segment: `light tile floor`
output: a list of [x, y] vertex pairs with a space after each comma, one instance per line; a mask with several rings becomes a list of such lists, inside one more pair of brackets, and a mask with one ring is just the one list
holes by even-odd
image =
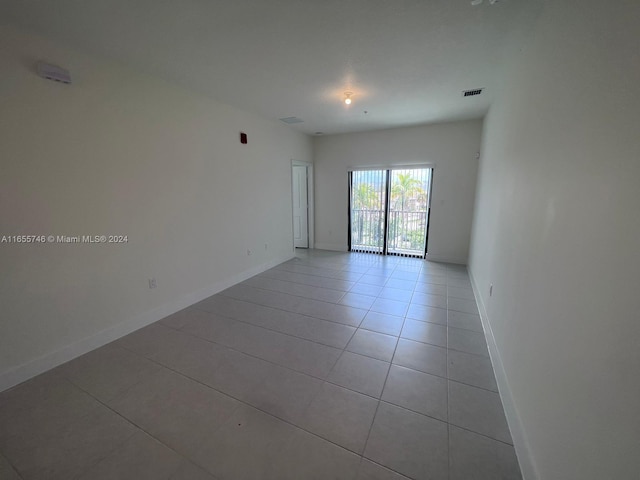
[[0, 394], [0, 478], [5, 479], [183, 479], [227, 479], [468, 480], [521, 479], [466, 268], [405, 258], [302, 250], [297, 257], [173, 315]]

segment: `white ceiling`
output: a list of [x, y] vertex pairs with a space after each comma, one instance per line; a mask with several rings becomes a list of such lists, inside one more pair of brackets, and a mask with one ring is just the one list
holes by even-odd
[[[3, 20], [68, 44], [84, 52], [105, 56], [270, 119], [295, 116], [305, 121], [291, 127], [310, 134], [321, 132], [328, 134], [483, 117], [501, 76], [504, 59], [517, 51], [539, 12], [542, 0], [502, 0], [491, 6], [488, 0], [475, 8], [466, 0], [36, 0], [2, 0]], [[485, 90], [479, 97], [463, 98], [460, 91], [484, 86]], [[342, 101], [345, 91], [353, 91], [353, 103], [348, 108]]]

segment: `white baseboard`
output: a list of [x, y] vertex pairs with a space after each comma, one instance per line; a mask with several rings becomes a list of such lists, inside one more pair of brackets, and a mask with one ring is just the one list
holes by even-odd
[[320, 243], [316, 242], [315, 245], [315, 249], [323, 250], [338, 251], [346, 252], [348, 250], [347, 249], [346, 245], [341, 244], [327, 243]]
[[530, 447], [523, 429], [522, 423], [513, 399], [504, 367], [495, 339], [482, 296], [471, 270], [469, 270], [469, 274], [474, 294], [478, 307], [494, 371], [499, 392], [503, 405], [507, 422], [510, 430], [516, 453], [520, 466], [523, 480], [538, 480], [539, 478], [531, 453]]
[[197, 291], [185, 294], [175, 300], [145, 312], [76, 342], [32, 360], [28, 362], [0, 373], [0, 392], [12, 387], [46, 371], [102, 346], [200, 301], [225, 289], [277, 265], [294, 257], [292, 253], [246, 270], [222, 281], [217, 282]]
[[427, 253], [426, 260], [431, 261], [445, 263], [450, 263], [454, 264], [467, 265], [467, 257], [459, 257], [444, 255], [437, 254]]

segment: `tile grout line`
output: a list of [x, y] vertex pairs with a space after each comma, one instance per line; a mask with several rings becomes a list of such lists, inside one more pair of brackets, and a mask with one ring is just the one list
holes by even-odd
[[[157, 360], [143, 356], [135, 352], [131, 352], [138, 356], [154, 363], [182, 377], [190, 380], [204, 387], [234, 400], [244, 405], [285, 423], [295, 428], [303, 431], [313, 436], [329, 443], [339, 448], [365, 459], [363, 453], [366, 446], [366, 440], [362, 454], [348, 448], [309, 430], [286, 419], [277, 416], [272, 413], [262, 409], [230, 394], [211, 386], [159, 362]], [[72, 385], [96, 400], [99, 403], [126, 421], [142, 431], [183, 458], [205, 470], [209, 473], [214, 474], [201, 465], [189, 457], [187, 457], [166, 444], [161, 440], [133, 421], [129, 419], [95, 396], [65, 376]], [[394, 404], [360, 392], [355, 391], [345, 387], [326, 381], [325, 382], [368, 397], [373, 399], [379, 402], [383, 402], [415, 413], [424, 416], [440, 421], [442, 421], [434, 418]], [[216, 430], [216, 431], [226, 424], [233, 415], [241, 407], [237, 407], [222, 423]], [[117, 395], [119, 396], [123, 395], [130, 390], [145, 380], [141, 380]], [[389, 467], [383, 467], [401, 475], [403, 475]], [[103, 460], [114, 452], [110, 452], [108, 456], [101, 458], [98, 462]], [[306, 407], [308, 408], [313, 401], [313, 398]], [[123, 442], [123, 444], [130, 439], [133, 435]], [[317, 377], [312, 377], [320, 380]], [[370, 461], [374, 462], [367, 458]]]
[[[299, 374], [304, 375], [321, 382], [325, 382], [330, 384], [375, 400], [379, 400], [379, 398], [336, 383], [328, 379], [328, 373], [326, 377], [321, 377], [295, 369], [287, 365], [283, 365], [275, 362], [221, 343], [195, 335], [194, 334], [170, 327], [165, 327], [173, 330], [182, 333], [191, 337], [247, 356], [270, 364], [277, 367]], [[152, 357], [147, 357], [124, 345], [117, 345], [117, 347], [125, 350], [143, 359], [147, 360], [192, 380], [226, 395], [226, 393], [199, 380], [177, 370], [168, 365], [164, 364]], [[392, 364], [390, 362], [366, 355], [346, 350], [342, 351], [381, 362]], [[339, 354], [338, 360], [343, 355]]]
[[[269, 270], [250, 278], [255, 278], [255, 277], [267, 279], [277, 280], [283, 282], [291, 283], [317, 288], [323, 288], [328, 290], [337, 291], [345, 291], [341, 288], [333, 288], [329, 286], [317, 285], [310, 283], [305, 283], [300, 281], [286, 280], [279, 278], [275, 276], [271, 276], [267, 273], [271, 270]], [[290, 272], [283, 271], [283, 273], [288, 273], [316, 278], [328, 279], [328, 277], [321, 277], [313, 275]], [[356, 281], [335, 279], [329, 279], [349, 283], [351, 283], [355, 285]], [[245, 282], [249, 280], [248, 278]], [[349, 289], [353, 287], [352, 285]]]
[[20, 473], [16, 466], [10, 460], [2, 451], [0, 451], [0, 455], [13, 470], [20, 480], [24, 480], [24, 478]]
[[[455, 328], [448, 326], [448, 317], [447, 319], [447, 337], [446, 356], [446, 373], [444, 377], [435, 374], [430, 372], [426, 372], [397, 364], [405, 368], [409, 368], [418, 372], [425, 373], [423, 374], [431, 375], [445, 379], [448, 382], [453, 382], [465, 385], [471, 387], [480, 389], [492, 393], [496, 393], [495, 391], [482, 387], [464, 382], [458, 380], [454, 380], [449, 377], [449, 371], [448, 373], [449, 366], [448, 364], [449, 350], [453, 350], [458, 352], [476, 356], [486, 358], [486, 356], [480, 354], [476, 354], [471, 352], [466, 352], [462, 350], [452, 349], [449, 348], [448, 338], [449, 332], [449, 328]], [[337, 348], [332, 345], [323, 344], [319, 342], [301, 337], [297, 337], [297, 336], [276, 330], [274, 330], [247, 322], [233, 318], [224, 316], [227, 318], [230, 318], [237, 321], [258, 327], [259, 328], [263, 328], [277, 333], [281, 333], [285, 335], [293, 336], [295, 338], [299, 338], [303, 340], [311, 341], [318, 344], [334, 348]], [[334, 363], [330, 371], [331, 372], [342, 356], [348, 346], [349, 343], [357, 331], [358, 329], [362, 329], [376, 333], [386, 334], [385, 333], [367, 329], [366, 327], [361, 327], [364, 317], [360, 324], [358, 327], [356, 327], [345, 347], [341, 349], [341, 352], [338, 358]], [[298, 370], [292, 369], [291, 370], [308, 375], [312, 377], [340, 387], [345, 388], [351, 391], [365, 395], [369, 396], [361, 392], [358, 392], [334, 383], [328, 380], [328, 374], [326, 378], [317, 377], [313, 375], [311, 375], [306, 372], [302, 372]], [[395, 352], [400, 339], [401, 339], [402, 331], [406, 322], [407, 317], [405, 313], [403, 320], [403, 325], [400, 333], [397, 337], [396, 344], [396, 348], [394, 351], [394, 355], [395, 357]], [[352, 353], [377, 360], [381, 359], [360, 353], [352, 352], [349, 351], [349, 353]], [[439, 345], [431, 344], [427, 342], [422, 342], [415, 340], [409, 340], [428, 345], [434, 345], [432, 346], [443, 348]], [[447, 420], [449, 416], [448, 408], [449, 408], [448, 402], [449, 389], [447, 384]], [[242, 353], [251, 356], [258, 359], [268, 361], [259, 357], [249, 354], [240, 350], [236, 350]], [[246, 303], [257, 305], [263, 305], [259, 304], [245, 300], [241, 300], [237, 299], [239, 301]], [[392, 364], [393, 366], [393, 355], [391, 362], [387, 362], [390, 364], [389, 371]], [[227, 346], [223, 344], [219, 344], [216, 342], [212, 342], [226, 347], [227, 348], [233, 348]], [[265, 306], [268, 308], [272, 308], [278, 310], [282, 310], [275, 307]], [[417, 283], [412, 292], [412, 296], [415, 292], [415, 288], [417, 288]], [[193, 335], [198, 338], [202, 338], [204, 340], [208, 340], [201, 337], [196, 336], [198, 335]], [[283, 366], [271, 361], [268, 362], [273, 363], [276, 365]], [[449, 310], [447, 307], [446, 311], [448, 316]], [[367, 310], [367, 314], [373, 310]], [[315, 319], [318, 317], [310, 317], [311, 318]], [[393, 273], [388, 277], [391, 278]], [[440, 307], [431, 307], [434, 308], [442, 308]], [[444, 298], [448, 299], [448, 295]], [[414, 319], [418, 321], [423, 321], [421, 320]], [[381, 297], [377, 296], [376, 299]], [[461, 330], [467, 330], [465, 329], [458, 329]], [[258, 286], [253, 288], [259, 288]], [[286, 310], [282, 311], [290, 312]], [[296, 313], [295, 311], [290, 313]], [[323, 318], [318, 320], [324, 320]], [[471, 329], [466, 331], [472, 331]], [[187, 331], [182, 333], [188, 333]], [[208, 312], [211, 313], [216, 313], [214, 312]], [[432, 323], [430, 322], [425, 322], [426, 323]], [[441, 325], [439, 324], [433, 324], [436, 325]], [[324, 321], [329, 321], [328, 319]], [[370, 398], [375, 398], [374, 396]], [[411, 411], [411, 409], [406, 409]], [[415, 413], [420, 413], [419, 411]], [[385, 383], [386, 385], [386, 378]]]
[[380, 406], [383, 401], [382, 397], [383, 397], [386, 386], [390, 373], [391, 368], [393, 364], [393, 360], [395, 357], [399, 343], [401, 334], [406, 320], [406, 315], [403, 319], [402, 328], [401, 326], [400, 333], [396, 340], [396, 345], [389, 364], [389, 368], [387, 369], [387, 373], [384, 380], [380, 395], [380, 398], [376, 407], [371, 424], [368, 431], [363, 450], [363, 458], [366, 451], [367, 446], [369, 442], [372, 430], [375, 423], [376, 419]]
[[[287, 365], [283, 365], [278, 363], [215, 341], [178, 328], [174, 328], [163, 324], [163, 327], [182, 333], [191, 337], [229, 349], [292, 371], [306, 375], [361, 394], [376, 398], [365, 393], [354, 390], [332, 382], [328, 380], [328, 376], [335, 366], [344, 352], [346, 352], [393, 365], [393, 358], [400, 339], [447, 350], [447, 357], [449, 348], [438, 345], [431, 344], [410, 339], [399, 336], [387, 334], [361, 327], [354, 327], [355, 329], [349, 341], [343, 349], [296, 336], [271, 329], [219, 314], [216, 314], [234, 321], [295, 338], [342, 351], [325, 378], [314, 375], [304, 371], [298, 370]], [[379, 334], [396, 337], [396, 347], [390, 361], [388, 361], [362, 353], [347, 350], [348, 345], [353, 337], [360, 329]], [[443, 376], [431, 372], [427, 372], [414, 368], [400, 364], [394, 364], [401, 367], [413, 370], [424, 374], [433, 376], [457, 383], [487, 391], [493, 393], [498, 393], [492, 390], [482, 387], [458, 380], [452, 379], [448, 376], [448, 362], [447, 364], [447, 374]], [[454, 349], [454, 351], [484, 358], [488, 358], [483, 356], [466, 352], [460, 351]], [[138, 353], [124, 346], [118, 346], [138, 355]], [[405, 318], [401, 330], [404, 328]], [[440, 324], [432, 324], [440, 326]]]
[[[199, 308], [194, 308], [199, 311], [215, 315], [247, 325], [248, 325], [284, 335], [318, 344], [324, 346], [337, 349], [342, 348], [332, 345], [323, 343], [318, 341], [303, 337], [279, 330], [277, 330], [243, 320], [220, 313], [210, 311]], [[314, 320], [327, 321], [339, 325], [357, 330], [359, 327], [355, 327], [352, 325], [348, 325], [317, 318], [315, 317], [308, 317]], [[190, 332], [183, 331], [182, 328], [177, 329], [162, 323], [163, 326], [174, 330], [181, 331], [186, 334]], [[239, 300], [245, 303], [261, 306], [265, 306], [263, 305], [257, 304], [250, 302]], [[275, 310], [283, 311], [289, 313], [296, 313], [278, 309]], [[197, 335], [191, 334], [192, 335], [197, 337]], [[203, 336], [198, 338], [204, 338]], [[301, 315], [307, 317], [309, 316]]]
[[[338, 322], [334, 320], [325, 319], [302, 313], [292, 310], [286, 310], [286, 309], [242, 299], [231, 296], [223, 293], [224, 291], [212, 296], [220, 295], [240, 302], [250, 303], [264, 307], [296, 314], [342, 325], [351, 326], [351, 325]], [[302, 297], [281, 292], [275, 292], [270, 290], [262, 289], [255, 287], [249, 287], [259, 290], [273, 294], [273, 293], [277, 293], [290, 296], [296, 298], [301, 298], [305, 300], [310, 300], [325, 303], [332, 306], [339, 306], [356, 309], [357, 310], [363, 310], [362, 308], [354, 307], [342, 304], [329, 302], [306, 297]], [[204, 300], [186, 308], [194, 308], [205, 311], [200, 307], [194, 306], [207, 300], [207, 299]]]
[[[362, 456], [356, 452], [323, 437], [296, 424], [289, 420], [280, 417], [225, 392], [161, 363], [154, 359], [135, 354], [150, 361], [161, 367], [166, 369], [180, 376], [196, 383], [209, 390], [212, 390], [235, 401], [294, 427], [332, 444], [351, 453]], [[132, 425], [164, 445], [180, 456], [197, 465], [212, 475], [214, 474], [190, 458], [173, 449], [151, 433], [104, 402], [65, 376], [66, 379], [75, 387], [87, 394], [97, 402]], [[144, 380], [140, 380], [122, 392], [118, 394], [115, 398], [123, 395], [136, 386], [144, 382]], [[219, 430], [237, 411], [241, 407], [236, 407], [230, 415], [215, 430]], [[118, 448], [118, 447], [98, 461], [98, 462], [105, 459]], [[135, 432], [123, 442], [123, 444], [135, 435]], [[318, 380], [321, 380], [317, 377], [312, 377]]]
[[[369, 358], [382, 361], [387, 361], [381, 359], [364, 354], [355, 352], [351, 352], [346, 349], [349, 343], [359, 328], [365, 330], [386, 335], [397, 337], [396, 346], [401, 338], [402, 332], [407, 318], [411, 320], [421, 321], [425, 323], [442, 326], [443, 325], [411, 318], [406, 316], [397, 318], [403, 318], [403, 324], [399, 335], [392, 335], [385, 333], [369, 329], [361, 326], [368, 313], [373, 312], [371, 310], [367, 310], [367, 312], [361, 321], [358, 327], [353, 327], [352, 325], [338, 324], [340, 325], [347, 326], [351, 327], [355, 329], [351, 336], [349, 341], [344, 348], [336, 347], [332, 345], [325, 344], [320, 342], [291, 334], [277, 330], [275, 330], [232, 317], [227, 316], [219, 313], [206, 311], [207, 313], [211, 313], [222, 316], [229, 319], [260, 328], [296, 338], [303, 340], [312, 342], [321, 345], [332, 348], [340, 349], [342, 350], [338, 358], [334, 364], [332, 368], [333, 369], [344, 351]], [[405, 340], [413, 341], [417, 343], [421, 343], [423, 344], [446, 349], [446, 358], [447, 372], [445, 376], [438, 375], [431, 372], [426, 372], [413, 368], [405, 366], [398, 364], [404, 368], [409, 368], [416, 371], [426, 374], [436, 376], [451, 381], [472, 387], [481, 389], [489, 392], [496, 393], [495, 391], [482, 387], [457, 380], [453, 380], [449, 378], [448, 371], [448, 358], [450, 347], [449, 349], [448, 342], [449, 328], [455, 328], [447, 326], [447, 346], [442, 348], [442, 346], [405, 338]], [[234, 299], [244, 303], [251, 304], [288, 312], [289, 313], [297, 313], [286, 310], [280, 309], [244, 300]], [[175, 329], [189, 335], [226, 347], [233, 349], [232, 347], [209, 340], [203, 337], [200, 337], [197, 335], [186, 332], [180, 329]], [[288, 367], [285, 367], [294, 371], [308, 375], [314, 378], [317, 378], [321, 380], [326, 381], [335, 385], [334, 383], [320, 377]], [[483, 358], [488, 358], [486, 356], [453, 348], [454, 351]], [[234, 349], [239, 352], [262, 360], [269, 361], [260, 357], [255, 356], [241, 350]], [[316, 317], [308, 316], [309, 318], [316, 319], [323, 321], [328, 321], [330, 320], [319, 319]], [[269, 362], [279, 366], [283, 366], [283, 365], [270, 361]], [[392, 360], [387, 363], [393, 364], [393, 356]], [[447, 318], [448, 316], [448, 309], [444, 309], [447, 313]], [[473, 330], [459, 329], [460, 330], [472, 331]], [[380, 313], [382, 312], [377, 312], [373, 311], [374, 313]], [[434, 308], [441, 308], [439, 307], [431, 307]], [[232, 296], [227, 298], [233, 298]], [[395, 354], [395, 348], [394, 350], [394, 356]], [[361, 392], [355, 392], [358, 393], [363, 393]], [[305, 316], [307, 315], [299, 314]]]
[[[398, 349], [400, 340], [408, 319], [408, 311], [407, 309], [402, 317], [402, 324], [398, 335], [393, 335], [395, 338], [395, 345], [391, 358], [388, 363], [386, 375], [382, 387], [379, 398], [374, 397], [331, 382], [326, 379], [335, 367], [339, 360], [347, 349], [349, 344], [353, 339], [358, 330], [369, 330], [361, 326], [368, 314], [373, 311], [371, 308], [365, 310], [365, 314], [359, 322], [357, 326], [345, 324], [304, 314], [266, 305], [259, 304], [252, 301], [243, 300], [224, 296], [227, 298], [232, 298], [237, 301], [245, 303], [249, 305], [262, 306], [275, 310], [293, 313], [306, 317], [316, 321], [324, 321], [349, 327], [354, 329], [349, 338], [343, 347], [336, 347], [333, 345], [329, 345], [313, 340], [277, 330], [272, 329], [236, 318], [223, 315], [220, 317], [228, 318], [235, 322], [241, 323], [273, 332], [305, 341], [309, 341], [316, 344], [340, 350], [340, 353], [329, 370], [329, 374], [324, 378], [318, 377], [277, 363], [237, 349], [199, 336], [182, 330], [185, 327], [176, 328], [162, 324], [162, 326], [171, 330], [185, 334], [192, 338], [196, 338], [211, 344], [220, 346], [222, 348], [238, 352], [249, 357], [258, 359], [262, 361], [290, 371], [316, 379], [321, 382], [337, 386], [343, 389], [377, 400], [376, 408], [364, 443], [362, 454], [360, 454], [297, 425], [291, 421], [283, 419], [273, 414], [252, 405], [246, 401], [242, 400], [187, 375], [164, 364], [153, 358], [150, 358], [140, 354], [135, 351], [123, 346], [118, 345], [118, 348], [131, 352], [138, 357], [149, 361], [178, 375], [201, 385], [205, 388], [215, 391], [225, 396], [233, 399], [243, 405], [246, 405], [273, 418], [277, 419], [324, 441], [336, 446], [341, 449], [355, 454], [360, 456], [359, 469], [361, 468], [365, 459], [390, 471], [395, 472], [393, 469], [378, 463], [364, 456], [364, 453], [368, 444], [370, 437], [381, 403], [389, 404], [401, 409], [429, 418], [442, 422], [442, 420], [430, 416], [393, 403], [381, 399], [390, 376], [390, 371], [393, 365], [398, 365], [393, 363]], [[450, 285], [448, 283], [449, 279], [456, 279], [455, 275], [450, 277], [447, 270], [446, 297], [447, 301], [446, 314], [446, 357], [446, 366], [444, 379], [447, 381], [447, 422], [447, 449], [448, 453], [447, 476], [449, 475], [451, 457], [450, 452], [450, 434], [452, 427], [458, 428], [504, 444], [512, 446], [512, 444], [496, 439], [484, 434], [462, 427], [455, 425], [450, 422], [449, 402], [451, 382], [454, 382], [494, 393], [496, 392], [484, 388], [449, 379], [449, 357], [450, 351], [457, 351], [459, 350], [449, 348], [449, 328], [459, 328], [449, 326], [449, 299], [458, 297], [450, 297], [448, 293]], [[113, 409], [103, 402], [65, 376], [70, 383], [75, 387], [84, 392], [99, 403], [119, 416], [166, 447], [175, 452], [172, 448], [168, 446], [145, 430]], [[249, 286], [251, 288], [259, 289], [274, 294], [279, 294], [287, 295], [298, 298], [303, 298], [308, 299], [308, 297], [293, 295], [289, 293]], [[399, 271], [403, 271], [412, 273], [412, 270], [404, 270], [398, 267], [406, 264], [397, 262], [393, 265], [392, 274], [387, 279], [386, 283], [392, 278], [393, 272]], [[415, 281], [408, 304], [411, 305], [418, 284], [422, 284], [423, 282]], [[113, 451], [108, 454], [83, 471], [83, 473], [96, 464], [113, 455]], [[121, 395], [145, 381], [141, 380], [117, 395]], [[307, 258], [315, 258], [319, 262], [324, 258], [333, 258], [328, 255], [325, 257], [319, 255]], [[312, 404], [318, 393], [311, 397], [305, 410]], [[461, 351], [459, 352], [486, 358], [486, 356], [469, 352]], [[330, 305], [342, 305], [312, 298], [310, 299], [326, 303]], [[214, 430], [216, 431], [228, 422], [227, 418]], [[113, 450], [115, 451], [131, 439], [133, 435]], [[348, 262], [343, 262], [344, 269], [339, 271], [348, 271]], [[306, 266], [310, 268], [323, 268], [310, 263]], [[350, 352], [354, 354], [369, 358], [379, 359], [358, 353]], [[191, 462], [190, 457], [186, 457], [176, 452], [180, 458], [186, 459]], [[323, 288], [334, 291], [333, 289], [311, 285], [307, 286], [314, 288]], [[422, 372], [419, 370], [411, 369], [428, 375], [439, 376], [428, 372]], [[368, 273], [354, 272], [361, 278]], [[278, 279], [279, 281], [291, 283], [295, 285], [296, 282]], [[380, 292], [377, 295], [373, 296], [376, 300], [381, 299]], [[233, 413], [228, 417], [230, 418], [241, 407], [236, 407]], [[424, 265], [421, 265], [418, 274], [424, 271]], [[368, 267], [367, 271], [377, 267], [375, 265]], [[416, 341], [427, 345], [433, 345], [426, 342]], [[302, 275], [308, 275], [298, 272], [291, 272]], [[360, 280], [355, 280], [354, 285], [358, 284]], [[347, 290], [342, 296], [346, 295], [351, 290]], [[198, 311], [207, 311], [201, 309], [195, 308]], [[206, 312], [221, 315], [216, 312]], [[474, 330], [461, 329], [459, 330], [472, 331]], [[316, 275], [321, 278], [332, 278], [330, 277], [323, 277]], [[414, 320], [430, 323], [418, 319]], [[341, 281], [348, 281], [343, 279], [338, 279]], [[201, 466], [195, 462], [191, 463]], [[457, 270], [452, 270], [452, 272], [457, 272]], [[204, 471], [209, 471], [205, 467]], [[357, 268], [366, 268], [360, 266]], [[459, 289], [464, 287], [455, 287]], [[338, 292], [343, 290], [334, 290]], [[411, 367], [402, 367], [406, 369]], [[404, 478], [408, 478], [401, 474]], [[401, 278], [400, 280], [406, 280]]]
[[[179, 452], [148, 431], [144, 428], [125, 416], [97, 397], [64, 375], [64, 379], [65, 377], [74, 387], [88, 395], [101, 405], [116, 415], [142, 432], [143, 432], [168, 449], [172, 451], [182, 459], [190, 462], [196, 465], [212, 475], [214, 474], [208, 470], [203, 466], [195, 462], [195, 461]], [[111, 456], [114, 453], [127, 442], [133, 438], [137, 432], [135, 432], [125, 440], [117, 447], [110, 451], [108, 455], [105, 456], [93, 463], [79, 474], [76, 478], [80, 477], [84, 473], [88, 471], [92, 467]], [[123, 395], [145, 380], [140, 380], [126, 389], [115, 397]], [[170, 474], [173, 476], [177, 472], [181, 465], [180, 465]], [[162, 366], [160, 363], [154, 362], [155, 363]], [[172, 479], [170, 476], [168, 480]], [[237, 410], [237, 407], [234, 412]]]

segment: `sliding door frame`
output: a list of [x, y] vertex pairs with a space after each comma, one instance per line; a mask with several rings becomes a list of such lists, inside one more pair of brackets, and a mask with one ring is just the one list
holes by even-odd
[[384, 208], [385, 212], [384, 226], [383, 241], [383, 248], [381, 254], [386, 256], [388, 253], [388, 232], [390, 204], [391, 187], [390, 184], [390, 169], [386, 169], [385, 177], [386, 185], [386, 195]]
[[352, 182], [353, 175], [353, 171], [349, 169], [348, 174], [348, 196], [347, 201], [348, 223], [348, 251], [350, 252], [352, 248], [352, 226], [351, 221], [352, 215], [351, 208], [352, 188], [353, 180]]
[[433, 184], [434, 180], [435, 168], [431, 167], [427, 168], [431, 168], [429, 185], [428, 188], [427, 216], [426, 232], [424, 258], [426, 258], [428, 251], [429, 237], [431, 210], [432, 201], [433, 193]]
[[[388, 233], [389, 227], [388, 223], [389, 219], [391, 195], [391, 171], [396, 170], [419, 169], [429, 169], [429, 179], [425, 239], [425, 247], [422, 256], [415, 255], [419, 258], [426, 258], [428, 252], [430, 224], [432, 204], [433, 188], [435, 169], [436, 165], [427, 163], [425, 164], [389, 165], [353, 167], [347, 168], [348, 178], [348, 206], [347, 210], [348, 214], [348, 251], [352, 251], [352, 213], [351, 206], [353, 182], [353, 171], [385, 171], [385, 188], [386, 196], [384, 208], [385, 222], [385, 226], [383, 235], [383, 247], [381, 252], [369, 252], [375, 254], [388, 255]], [[396, 256], [403, 256], [398, 254], [390, 254]]]

